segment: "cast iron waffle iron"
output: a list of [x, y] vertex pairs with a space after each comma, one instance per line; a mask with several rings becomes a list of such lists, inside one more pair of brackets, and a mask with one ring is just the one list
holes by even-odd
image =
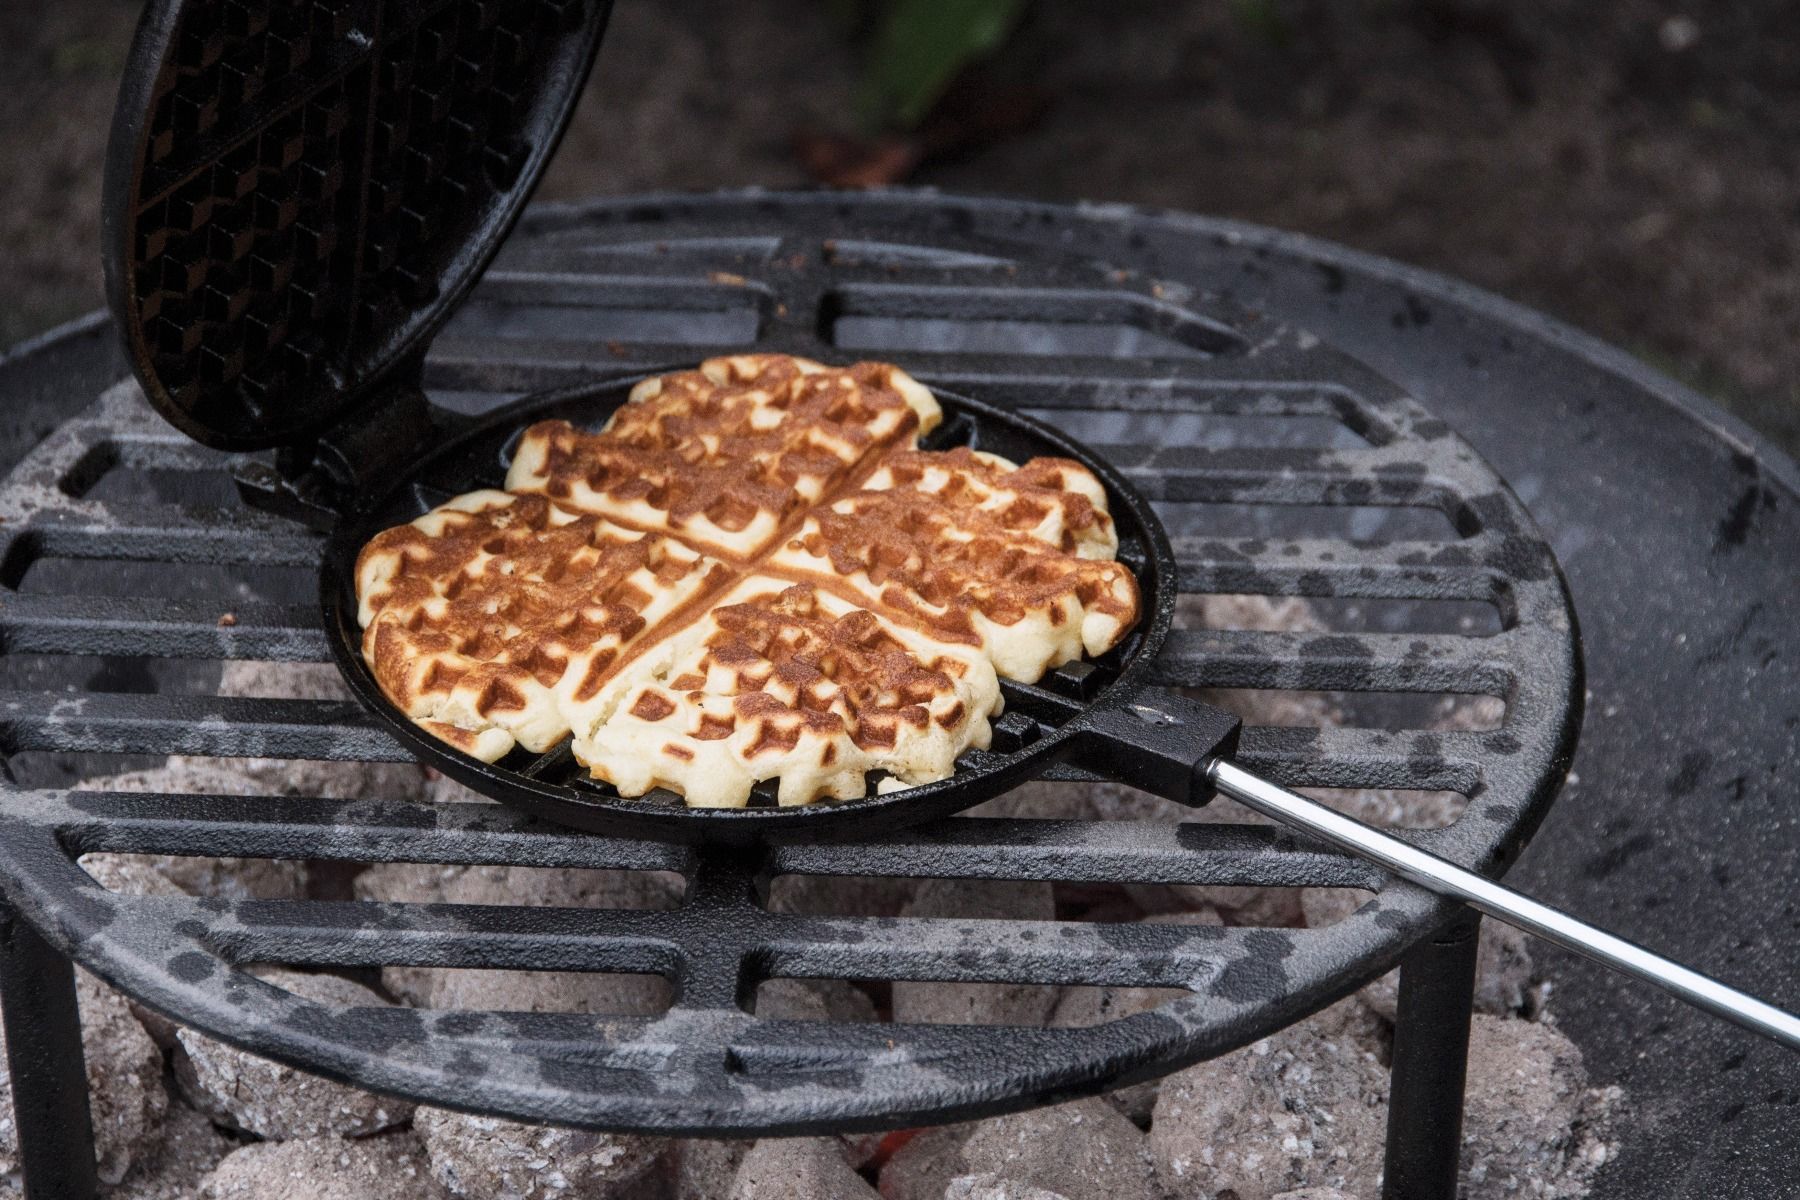
[[[554, 149], [592, 64], [610, 6], [605, 0], [164, 0], [146, 7], [125, 75], [110, 142], [103, 218], [108, 295], [147, 397], [178, 428], [208, 445], [234, 449], [299, 448], [372, 414], [396, 388], [387, 377], [450, 315], [503, 240]], [[375, 422], [386, 436], [401, 432], [391, 418]]]
[[[556, 969], [662, 971], [677, 982], [678, 1001], [664, 1018], [601, 1028], [565, 1015], [336, 1014], [206, 983], [215, 963], [381, 961], [543, 969], [515, 915], [489, 928], [479, 914], [398, 915], [380, 950], [298, 913], [241, 911], [189, 952], [141, 901], [94, 906], [58, 904], [70, 850], [159, 840], [91, 800], [15, 814], [21, 845], [54, 830], [58, 843], [10, 881], [27, 909], [89, 948], [94, 966], [207, 1031], [271, 1055], [452, 1106], [469, 1104], [468, 1063], [480, 1063], [483, 1107], [515, 1115], [608, 1127], [731, 1132], [881, 1125], [989, 1111], [1145, 1076], [1253, 1037], [1263, 1018], [1289, 1019], [1358, 983], [1364, 972], [1338, 970], [1353, 940], [1418, 909], [1419, 893], [1393, 890], [1298, 961], [1289, 931], [1066, 933], [1051, 947], [1001, 921], [916, 932], [777, 915], [757, 905], [750, 882], [761, 869], [1037, 877], [1047, 869], [1119, 873], [1108, 838], [1042, 863], [946, 832], [917, 841], [942, 853], [899, 855], [878, 840], [812, 848], [766, 842], [773, 821], [842, 822], [845, 837], [963, 807], [1040, 769], [1083, 780], [1113, 775], [1186, 801], [1219, 789], [1402, 873], [1568, 942], [1578, 941], [1468, 872], [1323, 814], [1229, 764], [1235, 720], [1147, 684], [1181, 681], [1182, 663], [1217, 649], [1243, 683], [1297, 687], [1470, 688], [1508, 699], [1504, 730], [1471, 737], [1415, 736], [1343, 753], [1327, 732], [1264, 744], [1261, 763], [1307, 762], [1289, 778], [1325, 786], [1451, 787], [1471, 795], [1466, 844], [1443, 845], [1471, 866], [1501, 862], [1540, 819], [1573, 745], [1579, 679], [1573, 621], [1554, 561], [1513, 496], [1445, 426], [1399, 401], [1374, 454], [1291, 469], [1173, 456], [1134, 476], [1163, 501], [1429, 505], [1449, 514], [1463, 538], [1452, 553], [1361, 565], [1305, 583], [1308, 592], [1459, 597], [1470, 584], [1502, 607], [1508, 635], [1479, 651], [1429, 640], [1378, 649], [1361, 637], [1295, 647], [1291, 657], [1234, 654], [1229, 641], [1166, 647], [1175, 578], [1159, 525], [1124, 479], [1081, 448], [1006, 411], [1020, 398], [997, 380], [948, 405], [965, 437], [997, 447], [1052, 446], [1094, 468], [1129, 521], [1150, 618], [1119, 657], [1015, 699], [1020, 717], [992, 761], [971, 761], [937, 792], [896, 793], [893, 806], [733, 813], [727, 836], [744, 849], [679, 851], [673, 840], [712, 842], [712, 814], [637, 809], [532, 763], [503, 764], [494, 776], [436, 743], [406, 743], [508, 803], [620, 832], [682, 830], [669, 841], [551, 840], [537, 861], [682, 870], [697, 883], [676, 913], [585, 914], [579, 928], [556, 924]], [[107, 261], [112, 300], [147, 397], [185, 430], [215, 446], [276, 449], [275, 465], [242, 476], [260, 502], [337, 530], [322, 580], [328, 612], [343, 592], [342, 544], [454, 483], [429, 469], [502, 450], [513, 426], [552, 408], [597, 424], [622, 388], [600, 379], [458, 434], [423, 401], [412, 364], [491, 254], [541, 168], [597, 39], [602, 6], [460, 2], [434, 5], [316, 5], [300, 10], [195, 4], [153, 5], [136, 50], [111, 158]], [[808, 1031], [753, 1021], [735, 1005], [757, 974], [1176, 985], [1194, 993], [1154, 1013], [1092, 1030], [1008, 1031], [1004, 1061], [974, 1075], [933, 1065], [991, 1060], [992, 1031], [886, 1027], [821, 1048]], [[1308, 340], [1235, 314], [1200, 319], [1154, 295], [1108, 287], [1000, 300], [976, 287], [926, 297], [945, 320], [1005, 320], [998, 307], [1023, 299], [1052, 319], [1092, 304], [1130, 307], [1205, 357], [1309, 352]], [[457, 80], [482, 71], [490, 38], [507, 54], [525, 38], [518, 60], [546, 64], [497, 108]], [[171, 853], [257, 853], [256, 821], [227, 837], [204, 822], [164, 827]], [[770, 302], [776, 330], [792, 312], [850, 318], [883, 299], [875, 286]], [[1135, 830], [1127, 872], [1177, 876], [1208, 848], [1197, 826], [1145, 857]], [[468, 834], [411, 849], [442, 862], [498, 851], [480, 816]], [[404, 850], [299, 836], [285, 853], [391, 858]], [[1242, 590], [1258, 590], [1291, 567], [1246, 547]], [[173, 977], [137, 969], [142, 956], [169, 953], [187, 965]], [[1244, 843], [1243, 873], [1256, 875], [1269, 848]], [[219, 86], [234, 102], [175, 102]], [[236, 77], [263, 64], [255, 102]], [[375, 713], [406, 738], [396, 713]]]

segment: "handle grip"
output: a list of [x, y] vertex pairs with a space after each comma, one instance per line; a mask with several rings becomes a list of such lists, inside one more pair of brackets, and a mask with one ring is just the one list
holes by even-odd
[[1130, 701], [1084, 714], [1088, 724], [1073, 750], [1076, 761], [1112, 779], [1128, 780], [1133, 786], [1185, 805], [1204, 805], [1215, 793], [1206, 769], [1211, 761], [1235, 755], [1242, 722], [1229, 712], [1162, 689], [1145, 689]]

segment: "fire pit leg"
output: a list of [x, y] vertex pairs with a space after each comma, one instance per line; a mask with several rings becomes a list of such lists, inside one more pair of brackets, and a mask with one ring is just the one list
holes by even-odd
[[18, 1150], [26, 1200], [93, 1200], [98, 1186], [78, 1005], [72, 965], [45, 942], [10, 906], [0, 902], [0, 1019], [4, 1020]]
[[1480, 915], [1466, 908], [1446, 929], [1411, 952], [1401, 967], [1390, 1089], [1383, 1200], [1449, 1200], [1455, 1196]]

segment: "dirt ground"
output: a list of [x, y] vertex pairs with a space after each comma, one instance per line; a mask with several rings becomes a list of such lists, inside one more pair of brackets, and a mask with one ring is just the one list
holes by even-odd
[[[1712, 395], [1793, 450], [1800, 450], [1800, 57], [1791, 0], [1721, 3], [1429, 0], [1040, 3], [986, 76], [995, 88], [1028, 88], [1048, 103], [1035, 125], [983, 147], [925, 163], [909, 181], [949, 189], [1138, 202], [1225, 215], [1319, 235], [1464, 277], [1608, 338]], [[620, 0], [598, 70], [542, 194], [556, 199], [645, 189], [806, 183], [792, 147], [794, 133], [844, 128], [857, 63], [825, 17], [825, 0]], [[14, 0], [0, 8], [0, 249], [12, 277], [0, 314], [2, 346], [99, 304], [98, 219], [101, 161], [115, 87], [140, 5], [122, 0]]]

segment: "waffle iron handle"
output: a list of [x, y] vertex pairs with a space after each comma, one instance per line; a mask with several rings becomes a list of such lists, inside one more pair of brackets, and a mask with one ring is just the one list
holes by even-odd
[[[1150, 688], [1121, 704], [1089, 709], [1076, 718], [1084, 723], [1082, 735], [1076, 739], [1072, 755], [1079, 765], [1178, 803], [1199, 806], [1211, 799], [1213, 791], [1203, 769], [1207, 762], [1236, 755], [1241, 722], [1233, 714], [1173, 692]], [[1076, 700], [1060, 700], [1074, 712], [1080, 708]]]
[[1794, 1049], [1800, 1049], [1800, 1018], [1521, 894], [1239, 768], [1218, 754], [1203, 760], [1197, 775], [1204, 775], [1208, 789], [1231, 798], [1257, 812], [1371, 862], [1437, 894], [1460, 899], [1482, 913], [1658, 987], [1687, 1003]]

